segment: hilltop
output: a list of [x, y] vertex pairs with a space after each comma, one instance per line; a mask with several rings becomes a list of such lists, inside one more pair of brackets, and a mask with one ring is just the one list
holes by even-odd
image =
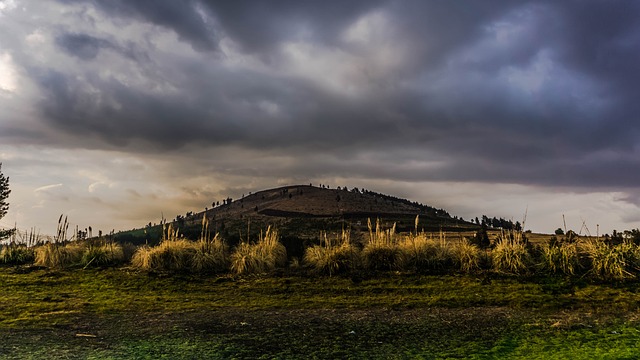
[[227, 217], [260, 216], [288, 218], [320, 218], [341, 217], [346, 219], [365, 217], [379, 217], [403, 215], [410, 215], [414, 216], [420, 214], [431, 217], [449, 220], [451, 216], [444, 210], [435, 208], [407, 200], [366, 190], [339, 188], [332, 189], [307, 185], [294, 185], [265, 190], [250, 194], [234, 201], [230, 198], [225, 200], [221, 206], [214, 207], [206, 212], [208, 217], [213, 218], [220, 216]]
[[[415, 227], [415, 218], [419, 214], [419, 229], [430, 231], [465, 231], [477, 229], [476, 225], [450, 215], [447, 211], [413, 201], [364, 189], [331, 188], [308, 185], [293, 185], [269, 189], [247, 194], [238, 199], [227, 198], [200, 212], [189, 212], [184, 215], [179, 215], [169, 222], [188, 238], [196, 238], [200, 235], [202, 220], [205, 215], [209, 222], [211, 231], [219, 233], [232, 244], [248, 236], [254, 236], [269, 226], [277, 226], [285, 243], [295, 246], [303, 246], [301, 241], [316, 238], [321, 231], [339, 231], [345, 228], [351, 229], [354, 235], [367, 230], [367, 220], [381, 219], [388, 228], [396, 223], [398, 231], [413, 231]], [[160, 238], [161, 227], [158, 225], [116, 234], [118, 240], [136, 243], [155, 242]]]

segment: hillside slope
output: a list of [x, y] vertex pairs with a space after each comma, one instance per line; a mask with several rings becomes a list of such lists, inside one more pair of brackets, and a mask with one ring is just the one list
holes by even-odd
[[343, 217], [347, 218], [364, 216], [405, 215], [415, 215], [420, 214], [450, 218], [446, 211], [437, 209], [410, 201], [368, 191], [320, 188], [308, 185], [294, 185], [266, 190], [254, 193], [221, 206], [208, 210], [207, 216], [245, 216], [259, 215], [277, 217]]
[[[198, 213], [189, 212], [185, 215], [178, 215], [172, 222], [174, 226], [180, 229], [180, 233], [190, 238], [196, 239], [200, 236], [202, 220], [205, 215], [209, 222], [209, 229], [221, 235], [232, 244], [249, 237], [256, 238], [258, 234], [269, 226], [277, 227], [284, 239], [316, 239], [322, 230], [332, 232], [347, 228], [352, 229], [352, 236], [360, 236], [368, 231], [367, 226], [368, 220], [381, 219], [384, 227], [391, 227], [395, 222], [398, 231], [413, 231], [415, 227], [415, 217], [419, 215], [419, 229], [430, 231], [462, 231], [475, 230], [479, 226], [451, 216], [444, 210], [403, 199], [366, 190], [332, 189], [307, 185], [293, 185], [265, 190], [249, 194], [238, 199], [225, 199], [222, 204]], [[153, 243], [159, 241], [162, 229], [159, 225], [116, 234], [117, 239], [134, 243]]]

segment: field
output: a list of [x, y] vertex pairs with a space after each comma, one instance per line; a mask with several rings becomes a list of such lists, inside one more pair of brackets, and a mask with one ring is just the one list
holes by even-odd
[[638, 328], [639, 283], [635, 282], [605, 284], [554, 277], [525, 279], [506, 276], [483, 277], [466, 275], [420, 275], [391, 272], [377, 273], [368, 278], [302, 276], [285, 272], [264, 276], [245, 277], [192, 275], [160, 275], [135, 271], [130, 267], [60, 271], [28, 267], [0, 267], [0, 338], [0, 359], [90, 359], [297, 358], [558, 358], [634, 358], [640, 335]]
[[[557, 237], [514, 230], [454, 227], [458, 231], [423, 230], [424, 219], [419, 216], [382, 221], [366, 218], [345, 229], [343, 220], [333, 222], [328, 218], [291, 218], [287, 225], [294, 235], [283, 236], [279, 229], [268, 224], [265, 229], [243, 217], [233, 220], [248, 229], [230, 240], [218, 231], [219, 214], [203, 214], [186, 235], [179, 221], [157, 225], [157, 241], [134, 245], [108, 236], [90, 239], [69, 238], [67, 217], [60, 217], [57, 236], [51, 243], [9, 244], [0, 247], [0, 359], [142, 359], [371, 358], [390, 359], [397, 358], [550, 359], [637, 358], [635, 347], [640, 338], [640, 276], [640, 240], [638, 231], [615, 237], [579, 237], [571, 233]], [[276, 192], [271, 206], [295, 199]], [[316, 235], [304, 238], [297, 235], [314, 230]], [[294, 201], [279, 209], [296, 210]], [[227, 217], [225, 229], [236, 229]], [[140, 231], [140, 236], [149, 236], [150, 227]], [[415, 206], [405, 202], [387, 206]], [[357, 199], [363, 194], [347, 194]]]

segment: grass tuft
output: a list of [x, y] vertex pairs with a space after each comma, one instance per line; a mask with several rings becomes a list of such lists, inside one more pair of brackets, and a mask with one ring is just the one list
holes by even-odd
[[542, 269], [550, 272], [554, 274], [574, 275], [580, 265], [580, 261], [578, 247], [576, 243], [564, 242], [555, 242], [542, 246], [541, 254], [542, 260]]
[[125, 262], [125, 256], [122, 245], [110, 242], [111, 243], [99, 244], [91, 244], [87, 245], [82, 254], [80, 265], [84, 267], [99, 267], [116, 266]]
[[339, 273], [347, 272], [353, 270], [359, 266], [360, 262], [360, 253], [356, 247], [350, 242], [350, 231], [344, 229], [341, 234], [334, 239], [329, 238], [326, 233], [321, 234], [321, 244], [310, 247], [306, 249], [303, 261], [312, 267], [316, 272], [328, 274], [330, 276]]
[[33, 249], [26, 246], [27, 245], [12, 243], [2, 247], [0, 251], [0, 263], [10, 265], [21, 265], [31, 263], [35, 260], [35, 255]]
[[273, 229], [269, 226], [264, 235], [261, 234], [257, 243], [253, 244], [243, 242], [238, 245], [231, 256], [231, 271], [237, 274], [249, 274], [266, 273], [274, 270], [279, 267], [285, 267], [287, 259], [286, 249], [279, 241], [279, 235], [277, 230]]
[[456, 269], [464, 273], [472, 273], [480, 269], [484, 254], [477, 245], [471, 243], [466, 239], [459, 242], [452, 244], [449, 252]]
[[195, 253], [195, 249], [192, 242], [185, 239], [173, 239], [164, 241], [155, 247], [149, 247], [145, 246], [140, 248], [134, 255], [132, 259], [132, 266], [148, 271], [187, 272], [190, 270], [191, 259]]
[[514, 230], [504, 231], [499, 235], [492, 252], [493, 269], [498, 272], [514, 274], [522, 274], [527, 272], [532, 261], [531, 256], [528, 251], [526, 242], [521, 232]]
[[629, 242], [625, 242], [615, 245], [611, 245], [599, 240], [587, 240], [581, 244], [581, 248], [585, 253], [589, 263], [591, 275], [596, 278], [604, 280], [621, 280], [636, 277], [631, 271], [635, 261], [638, 257], [638, 246]]
[[376, 221], [375, 232], [372, 226], [370, 219], [368, 219], [369, 238], [367, 244], [365, 245], [362, 253], [364, 265], [368, 270], [400, 270], [403, 266], [403, 254], [396, 240], [396, 224], [394, 223], [393, 228], [383, 230], [379, 219]]
[[403, 255], [403, 265], [406, 270], [414, 270], [418, 272], [440, 272], [450, 268], [453, 264], [453, 260], [450, 248], [446, 240], [446, 234], [441, 231], [437, 240], [430, 236], [424, 233], [409, 234], [399, 245]]
[[69, 243], [65, 244], [57, 243], [47, 243], [35, 248], [35, 265], [58, 269], [66, 268], [79, 265], [83, 256], [84, 250], [85, 250], [83, 245], [78, 243]]

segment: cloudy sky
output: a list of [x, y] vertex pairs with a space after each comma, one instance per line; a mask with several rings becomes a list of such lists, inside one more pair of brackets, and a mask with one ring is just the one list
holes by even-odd
[[280, 185], [306, 183], [366, 188], [441, 207], [466, 219], [484, 214], [520, 220], [527, 211], [527, 229], [550, 232], [561, 226], [564, 213], [569, 227], [579, 231], [585, 221], [591, 233], [640, 227], [640, 2], [628, 1], [346, 1], [0, 0], [0, 159], [3, 173], [11, 179], [10, 211], [0, 225], [54, 232], [59, 214], [65, 213], [73, 224], [107, 231], [134, 227], [208, 206], [212, 201]]

